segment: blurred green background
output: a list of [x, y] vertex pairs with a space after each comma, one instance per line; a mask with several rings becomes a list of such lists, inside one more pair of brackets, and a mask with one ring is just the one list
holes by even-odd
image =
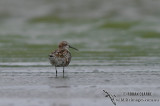
[[48, 55], [52, 50], [56, 49], [59, 42], [63, 40], [67, 41], [72, 45], [80, 50], [80, 52], [76, 52], [72, 51], [75, 60], [106, 60], [108, 61], [113, 60], [117, 61], [126, 60], [138, 60], [143, 59], [143, 63], [155, 64], [159, 62], [160, 50], [160, 13], [159, 9], [160, 1], [158, 0], [1, 0], [0, 3], [0, 62], [44, 62], [48, 61]]

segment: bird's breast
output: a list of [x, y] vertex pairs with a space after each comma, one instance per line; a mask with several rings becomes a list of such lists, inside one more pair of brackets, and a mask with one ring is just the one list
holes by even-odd
[[64, 52], [60, 52], [52, 53], [49, 57], [50, 63], [55, 66], [59, 67], [68, 66], [71, 60], [71, 53], [68, 51], [62, 51]]

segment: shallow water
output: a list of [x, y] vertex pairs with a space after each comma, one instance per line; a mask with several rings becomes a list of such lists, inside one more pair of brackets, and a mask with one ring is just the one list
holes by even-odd
[[[5, 106], [101, 106], [106, 106], [104, 105], [114, 106], [109, 98], [108, 99], [103, 91], [104, 90], [108, 91], [111, 95], [116, 95], [115, 99], [124, 98], [153, 99], [160, 100], [160, 56], [160, 34], [159, 9], [160, 1], [140, 0], [141, 1], [133, 0], [118, 0], [120, 1], [112, 0], [91, 0], [85, 0], [85, 3], [80, 0], [67, 0], [68, 2], [61, 0], [37, 0], [32, 1], [20, 0], [6, 0], [4, 1], [0, 1], [0, 105]], [[65, 68], [65, 77], [63, 78], [62, 68], [58, 68], [58, 78], [55, 77], [55, 69], [49, 64], [48, 55], [51, 51], [57, 48], [57, 44], [62, 40], [66, 40], [73, 46], [79, 49], [79, 52], [71, 50], [72, 56], [72, 60], [69, 66]], [[159, 102], [148, 102], [144, 101], [140, 102], [126, 101], [121, 102], [117, 100], [117, 106], [152, 106], [150, 105], [159, 106]], [[128, 92], [151, 92], [152, 96], [133, 96], [123, 95]]]
[[[86, 106], [91, 105], [95, 106], [104, 105], [113, 105], [109, 98], [106, 98], [103, 90], [106, 90], [111, 93], [117, 95], [116, 99], [121, 98], [135, 98], [135, 96], [128, 96], [124, 95], [124, 92], [152, 92], [152, 96], [137, 96], [137, 98], [146, 99], [146, 98], [155, 99], [159, 100], [160, 96], [159, 88], [160, 90], [159, 81], [159, 77], [160, 73], [159, 70], [155, 70], [156, 68], [159, 69], [159, 67], [153, 68], [149, 71], [145, 66], [134, 69], [135, 66], [96, 66], [98, 67], [93, 66], [87, 67], [89, 66], [71, 66], [65, 69], [65, 76], [63, 79], [62, 69], [58, 67], [58, 78], [55, 77], [55, 72], [54, 68], [50, 67], [36, 67], [24, 66], [26, 67], [20, 66], [22, 67], [6, 67], [0, 68], [1, 72], [0, 77], [0, 86], [1, 84], [0, 90], [1, 98], [0, 102], [2, 105], [9, 106], [11, 105], [16, 106], [24, 105], [25, 106], [31, 105], [38, 106], [54, 106], [58, 105], [59, 106], [63, 105], [68, 106], [78, 106], [82, 105]], [[116, 101], [118, 106], [131, 105], [129, 106], [136, 105], [140, 106], [144, 105], [147, 106], [151, 105], [158, 106], [160, 102], [120, 102]]]

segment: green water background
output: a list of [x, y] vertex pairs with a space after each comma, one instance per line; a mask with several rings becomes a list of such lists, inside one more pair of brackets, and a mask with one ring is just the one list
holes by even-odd
[[[12, 7], [9, 8], [5, 7], [3, 11], [0, 12], [0, 62], [48, 62], [48, 55], [52, 50], [56, 49], [59, 42], [65, 40], [69, 42], [73, 46], [81, 50], [78, 52], [71, 50], [73, 56], [73, 60], [97, 60], [100, 62], [106, 62], [115, 61], [122, 64], [125, 60], [125, 63], [130, 62], [132, 59], [135, 64], [137, 61], [144, 64], [149, 64], [154, 65], [159, 64], [160, 48], [160, 23], [158, 19], [159, 15], [158, 8], [158, 1], [156, 2], [138, 0], [132, 1], [130, 4], [127, 0], [123, 0], [120, 2], [113, 0], [113, 2], [109, 0], [105, 1], [101, 0], [98, 2], [94, 1], [90, 1], [82, 2], [79, 0], [73, 3], [69, 3], [62, 0], [61, 2], [53, 0], [44, 3], [44, 1], [42, 0], [39, 3], [31, 5], [33, 9], [39, 6], [39, 11], [32, 12], [36, 14], [38, 12], [43, 13], [43, 5], [48, 5], [47, 7], [48, 8], [56, 6], [55, 10], [52, 8], [52, 11], [44, 15], [32, 15], [26, 12], [33, 10], [29, 8], [29, 4], [24, 4], [32, 2], [22, 1], [22, 4], [20, 4], [19, 0], [15, 0], [20, 7], [16, 7], [13, 2], [5, 2], [1, 1], [1, 5], [5, 4]], [[105, 8], [106, 12], [100, 12], [99, 15], [97, 11], [102, 6], [108, 6], [107, 2], [108, 3], [113, 4], [112, 9]], [[129, 14], [125, 15], [125, 11], [135, 7], [138, 11], [129, 11]], [[69, 8], [63, 9], [66, 5], [62, 5], [66, 3]], [[120, 3], [120, 8], [117, 9], [118, 3]], [[61, 3], [62, 7], [58, 7]], [[54, 6], [50, 5], [53, 2]], [[17, 10], [22, 8], [22, 11]], [[56, 10], [57, 8], [60, 10]], [[127, 5], [123, 4], [126, 3]]]

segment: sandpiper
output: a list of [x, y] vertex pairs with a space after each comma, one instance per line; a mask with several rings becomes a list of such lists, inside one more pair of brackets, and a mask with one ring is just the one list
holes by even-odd
[[70, 45], [69, 44], [67, 41], [63, 41], [59, 43], [58, 49], [50, 53], [52, 54], [49, 54], [49, 58], [50, 62], [54, 67], [55, 65], [56, 74], [56, 78], [57, 76], [57, 68], [56, 67], [63, 67], [63, 78], [64, 76], [64, 67], [68, 66], [71, 60], [71, 56], [72, 57], [70, 52], [69, 49], [70, 48], [74, 49], [78, 51], [79, 50], [75, 48]]

